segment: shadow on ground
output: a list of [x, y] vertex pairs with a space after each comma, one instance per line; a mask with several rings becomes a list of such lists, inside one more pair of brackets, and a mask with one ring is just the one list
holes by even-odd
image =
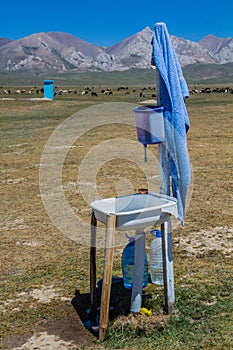
[[[100, 312], [101, 295], [102, 287], [102, 279], [97, 283], [95, 303], [91, 307], [90, 297], [90, 293], [82, 294], [76, 289], [75, 296], [72, 300], [72, 304], [79, 316], [85, 327], [92, 333], [97, 336], [98, 335], [98, 331]], [[127, 315], [130, 313], [131, 293], [132, 291], [124, 287], [123, 282], [121, 278], [113, 278], [112, 282], [110, 299], [109, 310], [109, 322], [114, 321], [118, 316]]]

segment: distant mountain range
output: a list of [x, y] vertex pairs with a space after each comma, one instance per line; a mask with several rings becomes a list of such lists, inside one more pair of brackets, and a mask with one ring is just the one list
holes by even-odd
[[[11, 72], [23, 72], [37, 75], [47, 73], [81, 72], [94, 71], [104, 71], [108, 72], [115, 71], [124, 71], [133, 68], [140, 68], [147, 69], [151, 67], [151, 40], [154, 32], [148, 27], [147, 27], [139, 32], [110, 47], [102, 47], [84, 41], [68, 33], [58, 32], [37, 33], [17, 40], [12, 40], [4, 38], [0, 38], [0, 71]], [[233, 38], [218, 38], [212, 35], [209, 35], [198, 42], [195, 42], [174, 36], [170, 37], [182, 67], [195, 64], [225, 64], [233, 61]]]

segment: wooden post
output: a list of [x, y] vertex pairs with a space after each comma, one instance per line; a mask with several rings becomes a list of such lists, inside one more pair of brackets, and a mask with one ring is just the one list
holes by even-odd
[[115, 236], [116, 216], [113, 214], [109, 214], [107, 217], [106, 229], [105, 250], [105, 261], [103, 281], [102, 287], [101, 302], [100, 318], [99, 335], [99, 340], [104, 340], [106, 332], [108, 327], [109, 315], [109, 306], [111, 289], [112, 277], [113, 255], [114, 250]]
[[91, 306], [93, 306], [95, 302], [96, 296], [96, 236], [97, 226], [97, 222], [96, 218], [94, 214], [94, 210], [93, 209], [91, 216], [91, 233], [90, 252], [90, 298]]
[[165, 308], [165, 312], [169, 313], [168, 314], [172, 313], [174, 306], [175, 299], [174, 286], [174, 272], [173, 268], [172, 245], [172, 238], [171, 219], [168, 220], [161, 225], [162, 237], [162, 249], [163, 263], [164, 285]]
[[135, 241], [134, 265], [134, 271], [133, 284], [131, 298], [131, 306], [130, 311], [132, 312], [139, 313], [140, 311], [142, 300], [142, 286], [144, 277], [144, 273], [145, 251], [145, 234], [143, 231], [142, 233], [136, 232]]

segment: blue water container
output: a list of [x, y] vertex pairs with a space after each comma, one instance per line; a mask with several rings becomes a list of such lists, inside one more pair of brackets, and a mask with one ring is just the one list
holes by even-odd
[[[122, 255], [122, 271], [123, 277], [124, 287], [128, 289], [132, 289], [133, 285], [134, 269], [134, 262], [135, 242], [135, 237], [133, 236], [129, 237], [128, 235], [129, 241], [129, 242], [124, 249]], [[145, 251], [144, 268], [144, 272], [143, 285], [141, 285], [145, 288], [148, 283], [148, 262], [146, 253]]]
[[148, 144], [157, 144], [165, 141], [164, 121], [163, 116], [163, 112], [164, 108], [162, 106], [158, 107], [150, 106], [140, 106], [133, 108], [135, 115], [136, 127], [137, 131], [138, 141], [142, 143], [145, 147]]

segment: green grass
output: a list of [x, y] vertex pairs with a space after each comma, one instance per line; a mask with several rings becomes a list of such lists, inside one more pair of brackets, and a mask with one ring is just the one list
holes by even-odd
[[155, 84], [155, 74], [154, 70], [140, 69], [130, 69], [126, 71], [100, 72], [81, 72], [83, 73], [72, 72], [56, 74], [56, 73], [41, 74], [33, 76], [34, 75], [23, 73], [12, 73], [0, 72], [0, 80], [2, 86], [42, 86], [44, 79], [54, 79], [55, 83], [61, 86], [83, 86], [90, 85], [88, 86], [115, 85], [123, 86], [125, 85], [130, 86], [134, 85], [151, 84]]
[[[150, 321], [150, 317], [144, 318], [136, 324], [132, 322], [126, 328], [119, 324], [117, 329], [110, 330], [107, 342], [108, 348], [119, 349], [126, 347], [129, 349], [139, 349], [142, 347], [146, 349], [158, 348], [159, 349], [217, 349], [219, 348], [228, 349], [232, 347], [232, 313], [233, 309], [232, 286], [232, 265], [221, 256], [222, 262], [216, 267], [217, 256], [215, 255], [210, 258], [205, 258], [194, 260], [182, 258], [175, 254], [176, 289], [176, 308], [173, 314], [164, 324], [158, 323], [153, 324], [154, 320]], [[163, 301], [162, 290], [160, 289], [155, 301], [146, 301], [144, 306], [155, 310], [158, 306], [162, 307]], [[150, 294], [155, 293], [154, 288], [148, 287], [146, 291]], [[183, 276], [187, 274], [187, 269], [192, 276], [184, 280]], [[154, 328], [148, 325], [152, 322]]]
[[[102, 72], [70, 72], [60, 73], [35, 74], [33, 75], [29, 73], [21, 72], [7, 72], [1, 71], [0, 76], [1, 86], [43, 86], [43, 79], [54, 79], [59, 86], [84, 86], [88, 85], [92, 86], [94, 85], [98, 86], [103, 85], [120, 85], [118, 86], [127, 85], [125, 86], [155, 84], [155, 71], [151, 69], [139, 69], [135, 68], [124, 71]], [[189, 84], [223, 84], [232, 85], [232, 62], [224, 64], [194, 64], [183, 67], [183, 72], [188, 83]], [[25, 50], [29, 51], [33, 51], [33, 47], [25, 47]], [[135, 56], [131, 58], [135, 63]], [[72, 68], [71, 64], [68, 68]]]
[[187, 80], [189, 84], [196, 84], [194, 83], [201, 84], [231, 84], [232, 82], [232, 72], [233, 62], [228, 62], [230, 63], [222, 64], [197, 64], [189, 65], [183, 68], [184, 73]]

